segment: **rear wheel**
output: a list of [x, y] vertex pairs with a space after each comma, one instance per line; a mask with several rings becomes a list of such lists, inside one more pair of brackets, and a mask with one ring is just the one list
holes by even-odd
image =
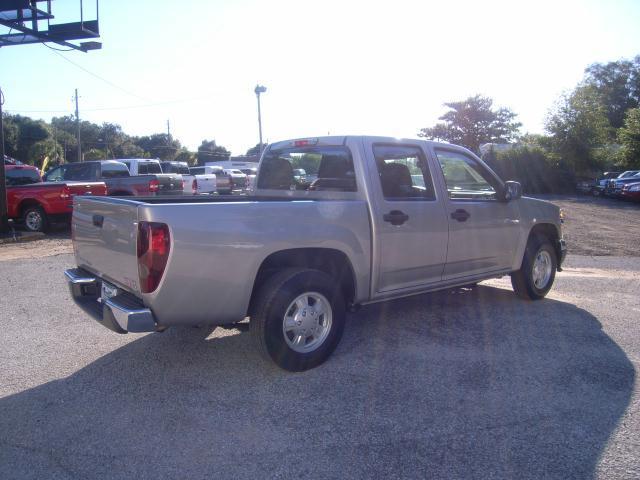
[[332, 354], [342, 337], [346, 312], [346, 306], [339, 284], [324, 272], [309, 269], [291, 268], [277, 273], [267, 280], [258, 293], [253, 303], [250, 325], [250, 331], [262, 355], [276, 363], [280, 367], [289, 371], [304, 371], [320, 365]]
[[590, 191], [591, 195], [595, 197], [599, 197], [601, 194], [600, 190], [596, 188], [592, 188]]
[[25, 227], [28, 231], [37, 232], [43, 232], [47, 229], [48, 225], [48, 219], [46, 214], [43, 209], [39, 206], [32, 206], [24, 210], [23, 215], [23, 222]]
[[514, 291], [518, 297], [530, 300], [538, 300], [544, 298], [551, 288], [555, 278], [555, 273], [557, 269], [557, 258], [554, 248], [548, 240], [533, 237], [529, 241], [524, 256], [521, 269], [511, 274], [511, 280]]

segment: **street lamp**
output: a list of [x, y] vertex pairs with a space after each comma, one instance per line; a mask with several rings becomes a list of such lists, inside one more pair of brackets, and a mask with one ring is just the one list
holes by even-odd
[[261, 157], [263, 141], [262, 143], [262, 136], [261, 115], [260, 98], [260, 94], [266, 92], [266, 87], [257, 84], [254, 90], [257, 98], [258, 112], [259, 136], [259, 147], [258, 158]]

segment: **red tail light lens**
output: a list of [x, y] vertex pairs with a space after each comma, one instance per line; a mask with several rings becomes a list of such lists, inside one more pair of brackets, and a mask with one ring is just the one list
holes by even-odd
[[194, 193], [197, 193], [198, 186], [197, 179], [194, 178], [193, 182], [192, 183], [192, 189]]
[[154, 193], [158, 191], [159, 189], [159, 181], [156, 179], [151, 179], [149, 183], [149, 191]]
[[62, 199], [67, 199], [71, 197], [71, 193], [70, 188], [66, 185], [64, 185], [61, 192], [60, 197]]
[[170, 250], [170, 233], [167, 225], [163, 223], [149, 222], [139, 222], [138, 229], [137, 251], [139, 276], [142, 293], [150, 293], [156, 290], [162, 278], [167, 262]]

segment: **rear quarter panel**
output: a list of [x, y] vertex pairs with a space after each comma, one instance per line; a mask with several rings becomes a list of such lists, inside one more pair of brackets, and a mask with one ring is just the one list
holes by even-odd
[[163, 222], [169, 225], [172, 240], [170, 256], [163, 279], [155, 292], [142, 296], [162, 325], [191, 324], [221, 324], [239, 321], [246, 316], [256, 274], [263, 260], [271, 254], [283, 250], [308, 247], [331, 248], [344, 252], [350, 260], [356, 277], [357, 295], [364, 299], [368, 296], [371, 240], [367, 207], [365, 201], [344, 201], [248, 202], [170, 205], [142, 205], [139, 211], [139, 220]]

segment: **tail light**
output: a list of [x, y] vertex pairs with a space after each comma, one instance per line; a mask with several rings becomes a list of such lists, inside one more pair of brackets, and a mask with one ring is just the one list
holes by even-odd
[[71, 197], [71, 192], [70, 188], [66, 185], [64, 185], [60, 194], [60, 198], [63, 199], [67, 199]]
[[151, 179], [149, 183], [149, 191], [154, 193], [158, 191], [160, 185], [158, 180], [156, 179]]
[[141, 289], [142, 293], [150, 293], [156, 290], [162, 278], [167, 262], [170, 250], [170, 233], [167, 225], [163, 223], [149, 222], [139, 222], [138, 227], [137, 252], [138, 262], [138, 269]]
[[198, 188], [198, 186], [197, 179], [194, 178], [192, 182], [192, 189], [194, 193], [196, 193]]

